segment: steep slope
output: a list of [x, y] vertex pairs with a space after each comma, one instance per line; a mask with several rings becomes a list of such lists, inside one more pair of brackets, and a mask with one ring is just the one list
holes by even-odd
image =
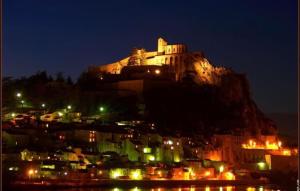
[[273, 134], [277, 133], [277, 129], [273, 121], [267, 118], [257, 106], [251, 97], [249, 84], [244, 74], [238, 74], [231, 70], [223, 67], [215, 67], [204, 57], [202, 53], [193, 53], [188, 56], [186, 60], [185, 74], [191, 79], [189, 83], [184, 82], [178, 82], [175, 86], [152, 90], [145, 93], [146, 108], [149, 110], [149, 116], [152, 120], [156, 120], [163, 128], [167, 128], [171, 127], [176, 130], [193, 133], [196, 132], [207, 134], [216, 132], [223, 133], [229, 132], [255, 135], [264, 134]]

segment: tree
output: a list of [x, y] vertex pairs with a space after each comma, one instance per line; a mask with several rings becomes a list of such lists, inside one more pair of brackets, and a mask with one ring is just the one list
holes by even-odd
[[80, 89], [84, 91], [87, 90], [95, 90], [96, 87], [95, 84], [98, 84], [100, 80], [99, 79], [95, 72], [87, 71], [89, 72], [83, 72], [79, 77], [77, 81], [76, 86], [80, 88]]
[[67, 84], [69, 85], [73, 85], [73, 82], [70, 76], [68, 76], [67, 79]]
[[56, 81], [62, 83], [66, 82], [65, 81], [65, 79], [62, 72], [58, 72], [56, 75]]

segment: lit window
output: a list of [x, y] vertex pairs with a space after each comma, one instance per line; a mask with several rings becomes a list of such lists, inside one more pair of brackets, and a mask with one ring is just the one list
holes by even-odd
[[173, 144], [173, 141], [172, 140], [168, 140], [168, 144], [171, 145]]
[[89, 134], [89, 142], [95, 142], [95, 131], [90, 131]]

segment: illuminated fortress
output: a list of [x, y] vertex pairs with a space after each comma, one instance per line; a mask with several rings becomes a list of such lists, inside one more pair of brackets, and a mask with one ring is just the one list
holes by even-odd
[[218, 82], [218, 77], [223, 74], [230, 71], [222, 67], [216, 67], [212, 66], [209, 62], [204, 56], [202, 52], [188, 52], [187, 46], [183, 44], [168, 44], [168, 42], [162, 38], [159, 38], [157, 44], [157, 51], [151, 51], [149, 52], [144, 49], [134, 49], [131, 54], [131, 55], [114, 63], [103, 65], [97, 67], [97, 72], [101, 74], [121, 74], [122, 71], [143, 70], [147, 73], [159, 74], [162, 76], [167, 74], [177, 81], [179, 81], [187, 75], [192, 75], [195, 81], [198, 82], [202, 81], [203, 82], [217, 84]]
[[158, 66], [169, 65], [172, 70], [176, 73], [177, 79], [181, 76], [184, 71], [184, 67], [185, 59], [187, 55], [187, 49], [186, 45], [182, 44], [177, 44], [169, 45], [167, 41], [162, 38], [158, 38], [157, 51], [148, 52], [143, 49], [136, 49], [132, 55], [121, 60], [110, 64], [104, 65], [99, 67], [100, 72], [105, 73], [116, 74], [120, 74], [123, 67], [128, 66], [132, 66], [136, 65], [143, 66], [141, 65], [150, 66]]

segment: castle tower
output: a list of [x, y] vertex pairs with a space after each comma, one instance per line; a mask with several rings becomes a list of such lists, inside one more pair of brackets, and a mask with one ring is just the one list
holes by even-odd
[[167, 41], [166, 41], [162, 38], [160, 37], [158, 40], [158, 45], [157, 52], [159, 53], [163, 53], [165, 50], [165, 46], [167, 45]]

